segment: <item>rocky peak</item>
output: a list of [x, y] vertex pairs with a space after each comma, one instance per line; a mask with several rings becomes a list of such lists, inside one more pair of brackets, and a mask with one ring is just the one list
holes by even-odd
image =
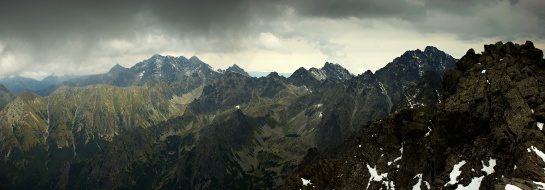
[[197, 56], [193, 56], [188, 60], [191, 62], [202, 62]]
[[189, 65], [191, 65], [192, 68], [197, 68], [206, 69], [204, 68], [211, 70], [209, 71], [213, 71], [212, 67], [198, 58], [197, 56], [193, 56], [188, 59], [186, 59], [184, 58]]
[[54, 74], [51, 74], [43, 79], [42, 78], [42, 82], [53, 83], [55, 83], [59, 81], [61, 77], [60, 77], [53, 73]]
[[311, 87], [316, 86], [320, 84], [320, 81], [316, 79], [314, 75], [308, 70], [302, 67], [301, 67], [295, 71], [288, 79], [291, 83], [297, 86], [303, 86]]
[[276, 72], [274, 71], [272, 72], [265, 77], [269, 78], [281, 78], [281, 76]]
[[338, 64], [326, 62], [324, 66], [323, 66], [321, 70], [325, 72], [326, 76], [326, 79], [338, 83], [343, 82], [353, 77], [353, 75], [346, 69], [340, 65]]
[[[286, 189], [295, 189], [304, 188], [302, 179], [309, 180], [316, 189], [375, 189], [395, 187], [397, 189], [454, 189], [458, 188], [479, 189], [506, 189], [506, 186], [515, 186], [519, 189], [542, 189], [545, 182], [545, 174], [542, 170], [545, 166], [545, 134], [543, 130], [545, 119], [545, 73], [545, 63], [542, 50], [535, 48], [531, 42], [520, 45], [502, 42], [485, 46], [485, 51], [477, 55], [472, 49], [456, 63], [456, 67], [445, 73], [443, 85], [445, 90], [450, 92], [440, 104], [409, 110], [403, 110], [386, 118], [372, 122], [365, 126], [351, 139], [331, 153], [314, 154], [314, 157], [330, 158], [307, 163], [287, 179]], [[437, 76], [429, 75], [431, 80], [438, 80]], [[337, 152], [345, 152], [341, 157]]]
[[361, 75], [373, 75], [373, 72], [370, 70], [368, 70]]
[[424, 53], [428, 54], [432, 53], [441, 52], [440, 50], [433, 46], [426, 46], [424, 52]]
[[358, 76], [358, 78], [362, 78], [363, 81], [376, 81], [376, 77], [374, 73], [372, 71], [368, 70], [362, 74]]
[[226, 71], [227, 72], [233, 72], [241, 74], [249, 77], [250, 76], [245, 70], [241, 68], [236, 64], [234, 64], [234, 65], [227, 68]]
[[439, 76], [443, 76], [446, 71], [454, 66], [457, 60], [446, 53], [428, 45], [423, 53], [420, 49], [405, 52], [402, 56], [395, 58], [392, 62], [387, 64], [385, 67], [380, 69], [375, 72], [376, 77], [384, 91], [388, 95], [391, 102], [393, 103], [403, 97], [403, 92], [407, 89], [418, 85], [425, 73], [430, 72], [436, 72]]
[[308, 79], [309, 77], [313, 78], [316, 82], [312, 82], [319, 84], [327, 80], [336, 83], [340, 83], [346, 81], [354, 76], [347, 70], [343, 67], [338, 64], [326, 62], [321, 69], [315, 68], [314, 67], [307, 70], [301, 67], [292, 74], [289, 78], [299, 77], [299, 78], [303, 77]]
[[128, 70], [128, 69], [118, 64], [116, 64], [116, 65], [112, 67], [108, 73], [112, 74], [116, 73], [114, 74], [118, 74], [127, 70]]
[[322, 70], [328, 70], [326, 69], [333, 70], [341, 70], [345, 68], [340, 65], [339, 64], [326, 62], [322, 68]]

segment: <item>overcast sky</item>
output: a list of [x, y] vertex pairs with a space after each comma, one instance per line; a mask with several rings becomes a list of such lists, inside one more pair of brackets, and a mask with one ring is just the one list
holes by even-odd
[[190, 57], [194, 55], [215, 68], [225, 68], [235, 63], [248, 71], [265, 71], [292, 72], [298, 68], [322, 67], [326, 61], [341, 64], [354, 74], [360, 74], [367, 70], [375, 71], [402, 54], [405, 50], [423, 49], [430, 44], [459, 59], [470, 47], [482, 52], [483, 44], [511, 41], [522, 43], [531, 39], [538, 48], [545, 49], [545, 0], [325, 0], [234, 0], [126, 1], [37, 1], [23, 0], [6, 2], [2, 0], [0, 4], [0, 77], [18, 75], [41, 79], [50, 74], [87, 74], [104, 73], [117, 63], [129, 67], [156, 54]]

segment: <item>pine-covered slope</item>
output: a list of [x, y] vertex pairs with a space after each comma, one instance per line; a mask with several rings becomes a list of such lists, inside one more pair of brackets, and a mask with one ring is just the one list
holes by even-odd
[[523, 189], [533, 189], [544, 188], [545, 176], [545, 157], [543, 153], [545, 141], [543, 130], [545, 98], [545, 62], [542, 51], [535, 48], [531, 42], [520, 45], [509, 42], [504, 44], [485, 45], [485, 51], [478, 55], [471, 49], [444, 77], [443, 88], [445, 92], [445, 99], [442, 103], [409, 110], [403, 110], [386, 118], [372, 122], [361, 129], [354, 138], [347, 141], [335, 151], [319, 154], [308, 154], [306, 163], [287, 179], [286, 189], [383, 189], [456, 189], [460, 188], [481, 189], [504, 189], [508, 185], [513, 185]]

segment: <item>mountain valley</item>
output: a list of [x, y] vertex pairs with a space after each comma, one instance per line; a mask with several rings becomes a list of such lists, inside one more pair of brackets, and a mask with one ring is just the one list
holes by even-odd
[[[215, 70], [194, 56], [190, 58], [155, 55], [129, 68], [116, 65], [108, 73], [55, 80], [46, 88], [12, 94], [2, 84], [0, 93], [0, 187], [11, 189], [272, 189], [394, 189], [404, 189], [415, 186], [426, 189], [466, 187], [478, 181], [484, 189], [501, 189], [508, 183], [531, 189], [539, 187], [539, 182], [545, 182], [545, 174], [541, 169], [545, 164], [540, 158], [544, 137], [539, 126], [544, 120], [542, 87], [543, 53], [530, 42], [521, 44], [500, 43], [485, 46], [485, 51], [478, 55], [471, 49], [459, 60], [432, 46], [406, 52], [375, 72], [368, 71], [355, 76], [338, 64], [326, 62], [322, 68], [298, 68], [288, 78], [273, 72], [263, 77], [252, 77], [236, 64], [224, 70]], [[463, 178], [448, 181], [453, 165], [460, 167]]]

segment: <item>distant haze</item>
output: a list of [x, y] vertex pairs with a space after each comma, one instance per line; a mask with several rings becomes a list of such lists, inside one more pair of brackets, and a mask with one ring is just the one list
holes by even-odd
[[[248, 71], [248, 74], [253, 77], [264, 77], [270, 74], [272, 72], [262, 72], [252, 71]], [[287, 78], [288, 77], [292, 75], [292, 73], [277, 73], [281, 76], [283, 76]]]
[[55, 0], [51, 1], [3, 1], [0, 7], [0, 77], [18, 75], [40, 79], [51, 74], [85, 74], [104, 73], [117, 63], [129, 67], [155, 54], [190, 57], [194, 55], [217, 69], [224, 69], [235, 63], [248, 71], [290, 73], [301, 67], [320, 67], [326, 62], [338, 63], [355, 74], [380, 68], [405, 51], [432, 45], [459, 59], [470, 48], [475, 48], [476, 52], [482, 51], [482, 44], [511, 41], [521, 43], [531, 39], [537, 48], [545, 49], [545, 1], [541, 0], [342, 0], [335, 1], [323, 0], [296, 0], [261, 1], [247, 0], [221, 1], [204, 0], [200, 1], [80, 1]]

